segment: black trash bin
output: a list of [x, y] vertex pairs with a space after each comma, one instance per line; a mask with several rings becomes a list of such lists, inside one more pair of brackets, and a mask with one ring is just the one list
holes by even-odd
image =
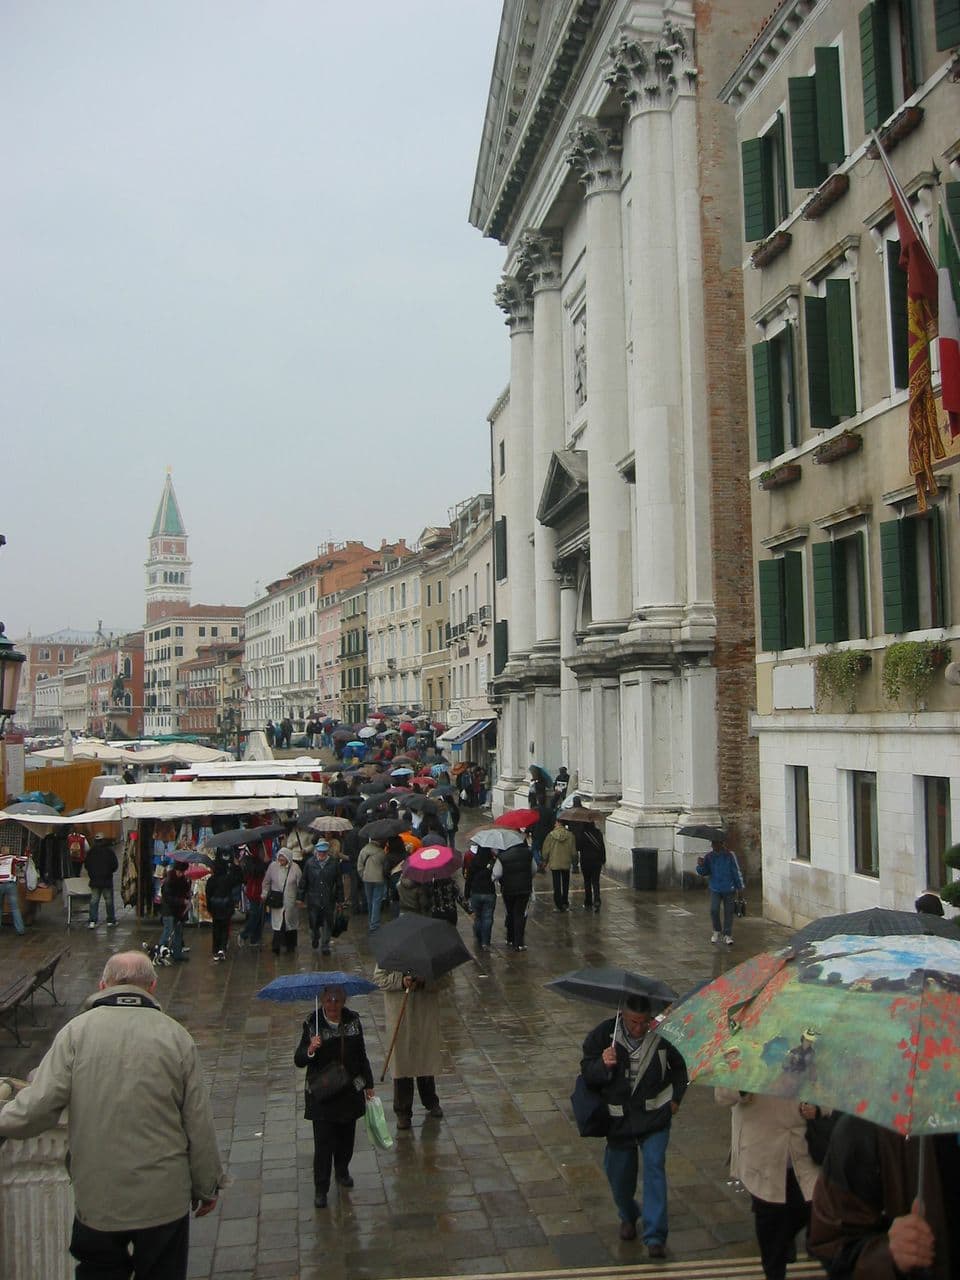
[[658, 862], [658, 848], [637, 847], [632, 849], [633, 871], [633, 889], [639, 891], [653, 891], [657, 889]]

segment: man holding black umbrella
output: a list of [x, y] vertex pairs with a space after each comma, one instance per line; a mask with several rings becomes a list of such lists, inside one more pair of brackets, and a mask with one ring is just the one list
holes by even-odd
[[[601, 1092], [610, 1112], [611, 1122], [604, 1158], [604, 1168], [620, 1220], [620, 1239], [627, 1241], [637, 1238], [637, 1220], [642, 1218], [643, 1239], [651, 1258], [664, 1258], [668, 1228], [665, 1160], [672, 1118], [677, 1111], [687, 1086], [687, 1072], [682, 1056], [658, 1036], [649, 996], [629, 995], [624, 1002], [621, 1013], [600, 1023], [584, 1040], [580, 1070], [586, 1085]], [[640, 1152], [643, 1158], [642, 1209], [636, 1200]]]

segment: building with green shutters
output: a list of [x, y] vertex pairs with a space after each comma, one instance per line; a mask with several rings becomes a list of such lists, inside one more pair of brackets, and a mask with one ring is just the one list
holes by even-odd
[[960, 0], [783, 0], [764, 24], [720, 95], [736, 115], [741, 161], [742, 251], [751, 438], [750, 474], [757, 631], [755, 734], [760, 748], [762, 854], [766, 911], [786, 923], [873, 905], [910, 908], [920, 890], [940, 888], [949, 875], [942, 854], [960, 832], [960, 635], [960, 447], [949, 437], [940, 400], [937, 351], [931, 346], [937, 424], [928, 437], [933, 473], [922, 494], [908, 447], [909, 399], [907, 285], [890, 188], [873, 139], [877, 133], [936, 258], [941, 202], [960, 225]]

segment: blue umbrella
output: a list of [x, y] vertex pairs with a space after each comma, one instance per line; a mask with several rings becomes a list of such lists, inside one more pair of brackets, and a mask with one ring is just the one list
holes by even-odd
[[283, 1003], [316, 1000], [326, 987], [336, 986], [342, 988], [347, 997], [370, 994], [378, 989], [375, 983], [359, 975], [338, 971], [320, 971], [287, 975], [276, 978], [256, 993], [257, 998]]

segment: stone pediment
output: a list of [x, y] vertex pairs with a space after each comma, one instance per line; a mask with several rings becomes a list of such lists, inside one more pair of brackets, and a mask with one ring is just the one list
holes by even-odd
[[588, 484], [588, 471], [586, 450], [556, 450], [551, 458], [537, 511], [537, 520], [546, 527], [555, 527], [579, 506], [587, 504]]

